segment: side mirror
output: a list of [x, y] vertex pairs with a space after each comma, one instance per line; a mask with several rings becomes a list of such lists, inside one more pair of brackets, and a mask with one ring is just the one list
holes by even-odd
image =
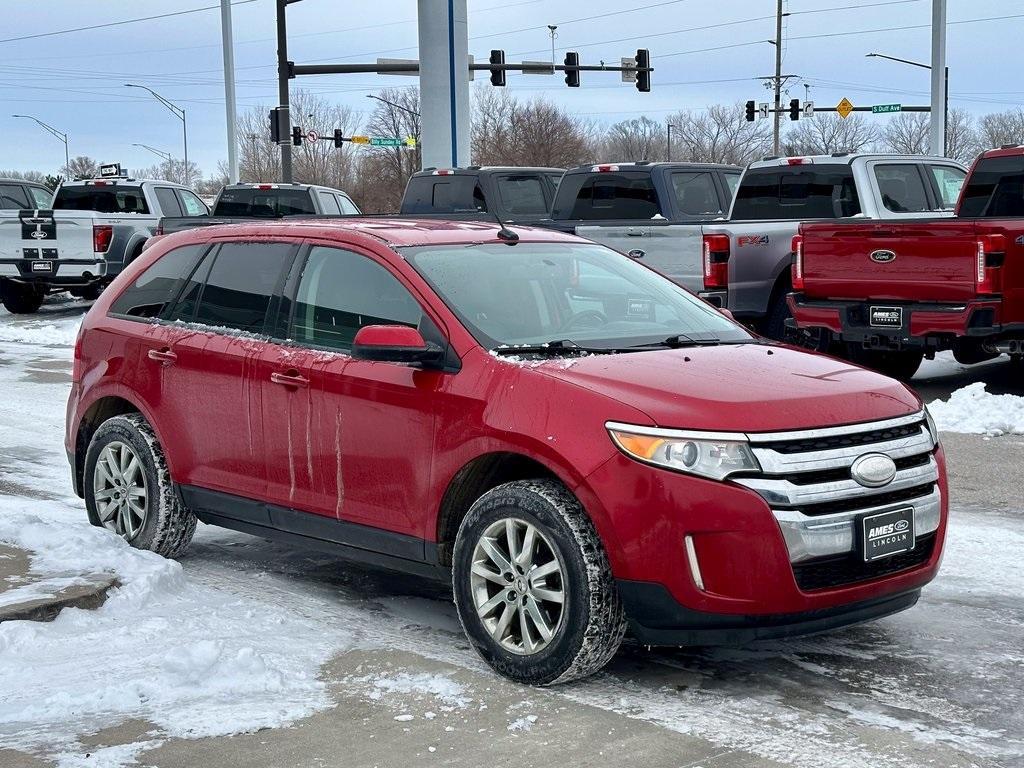
[[399, 325], [373, 325], [362, 327], [357, 333], [353, 341], [352, 354], [353, 359], [360, 360], [424, 365], [443, 362], [444, 352], [440, 346], [426, 341], [417, 329]]

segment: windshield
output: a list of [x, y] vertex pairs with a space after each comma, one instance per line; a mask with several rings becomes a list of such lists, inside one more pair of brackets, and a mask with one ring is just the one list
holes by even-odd
[[514, 246], [495, 244], [423, 246], [402, 249], [402, 253], [447, 304], [479, 342], [488, 349], [567, 342], [589, 349], [608, 350], [663, 343], [673, 336], [706, 343], [751, 341], [752, 336], [721, 313], [664, 277], [601, 245], [580, 243], [520, 243]]
[[53, 209], [91, 211], [106, 213], [125, 214], [129, 213], [148, 214], [149, 210], [141, 187], [101, 182], [70, 186], [60, 186], [53, 201]]
[[243, 188], [224, 188], [217, 202], [212, 215], [223, 217], [264, 217], [271, 218], [292, 215], [315, 214], [316, 212], [311, 195], [307, 189], [281, 188], [264, 189], [245, 187]]

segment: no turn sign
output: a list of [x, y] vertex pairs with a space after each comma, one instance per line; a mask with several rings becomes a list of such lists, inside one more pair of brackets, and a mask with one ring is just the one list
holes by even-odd
[[311, 142], [315, 142], [319, 140], [319, 134], [313, 130], [309, 130], [306, 135], [307, 140]]

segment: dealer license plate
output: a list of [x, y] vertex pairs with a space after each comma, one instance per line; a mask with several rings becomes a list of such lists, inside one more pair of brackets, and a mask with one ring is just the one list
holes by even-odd
[[915, 546], [916, 538], [913, 507], [908, 507], [892, 511], [864, 516], [862, 520], [862, 548], [864, 560], [868, 562], [881, 559], [912, 550]]
[[48, 273], [53, 271], [53, 261], [31, 261], [31, 271], [35, 273]]
[[869, 312], [869, 323], [871, 327], [888, 328], [901, 328], [903, 324], [903, 307], [881, 306], [871, 306]]

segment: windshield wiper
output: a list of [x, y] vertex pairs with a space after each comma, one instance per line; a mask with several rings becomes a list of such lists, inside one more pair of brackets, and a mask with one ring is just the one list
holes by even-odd
[[511, 346], [504, 345], [491, 350], [493, 354], [502, 356], [525, 354], [550, 355], [554, 356], [567, 354], [594, 353], [605, 353], [610, 350], [582, 347], [570, 339], [561, 339], [538, 344], [527, 344]]
[[716, 346], [725, 343], [729, 343], [715, 336], [705, 335], [699, 335], [691, 336], [684, 334], [676, 334], [659, 341], [649, 342], [633, 346], [633, 348], [639, 348], [660, 347], [676, 349], [677, 348], [701, 346]]

